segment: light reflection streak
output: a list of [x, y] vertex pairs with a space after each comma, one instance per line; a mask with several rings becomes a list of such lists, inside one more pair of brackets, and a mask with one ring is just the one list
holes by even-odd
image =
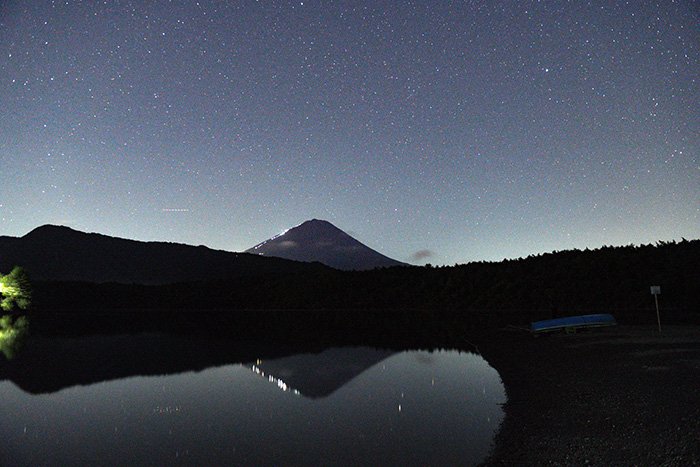
[[[277, 385], [278, 388], [285, 392], [290, 392], [295, 395], [300, 396], [301, 394], [298, 390], [290, 387], [284, 381], [269, 374], [268, 375], [256, 365], [251, 365], [251, 371], [263, 377], [267, 377], [268, 381]], [[257, 361], [260, 362], [260, 360]]]
[[173, 414], [181, 412], [181, 408], [178, 404], [178, 406], [157, 406], [153, 409], [153, 413], [156, 414]]

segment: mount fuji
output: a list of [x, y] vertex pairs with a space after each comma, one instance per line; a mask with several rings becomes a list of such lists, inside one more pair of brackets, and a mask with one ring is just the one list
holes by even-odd
[[407, 264], [388, 257], [366, 246], [329, 222], [324, 220], [312, 219], [260, 243], [245, 252], [249, 253], [282, 258], [305, 262], [318, 262], [340, 270], [368, 270], [381, 267], [406, 266]]

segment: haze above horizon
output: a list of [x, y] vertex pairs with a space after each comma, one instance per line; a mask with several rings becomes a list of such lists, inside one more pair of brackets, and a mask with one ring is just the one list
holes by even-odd
[[700, 121], [698, 84], [698, 13], [691, 2], [497, 2], [398, 2], [392, 5], [374, 2], [151, 2], [147, 3], [107, 2], [2, 2], [0, 15], [0, 235], [22, 236], [42, 224], [57, 224], [117, 237], [185, 243], [238, 252], [311, 218], [326, 219], [370, 247], [402, 262], [443, 264], [519, 257], [555, 250], [697, 238], [700, 221]]

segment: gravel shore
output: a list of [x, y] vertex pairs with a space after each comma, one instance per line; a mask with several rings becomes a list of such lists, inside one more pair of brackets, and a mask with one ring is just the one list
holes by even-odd
[[567, 334], [562, 333], [536, 337], [521, 331], [503, 331], [479, 342], [481, 353], [499, 372], [507, 391], [508, 401], [504, 407], [506, 417], [496, 438], [494, 450], [485, 465], [700, 465], [700, 326], [667, 326], [660, 335], [654, 326], [618, 326]]

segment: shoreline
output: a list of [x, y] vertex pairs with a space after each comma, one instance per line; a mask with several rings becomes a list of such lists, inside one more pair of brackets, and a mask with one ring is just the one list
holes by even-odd
[[583, 331], [573, 334], [560, 333], [536, 337], [514, 331], [494, 333], [478, 343], [483, 356], [501, 375], [509, 399], [504, 406], [505, 418], [496, 436], [492, 452], [483, 465], [700, 465], [700, 326], [665, 326], [660, 336], [655, 326], [620, 326]]

